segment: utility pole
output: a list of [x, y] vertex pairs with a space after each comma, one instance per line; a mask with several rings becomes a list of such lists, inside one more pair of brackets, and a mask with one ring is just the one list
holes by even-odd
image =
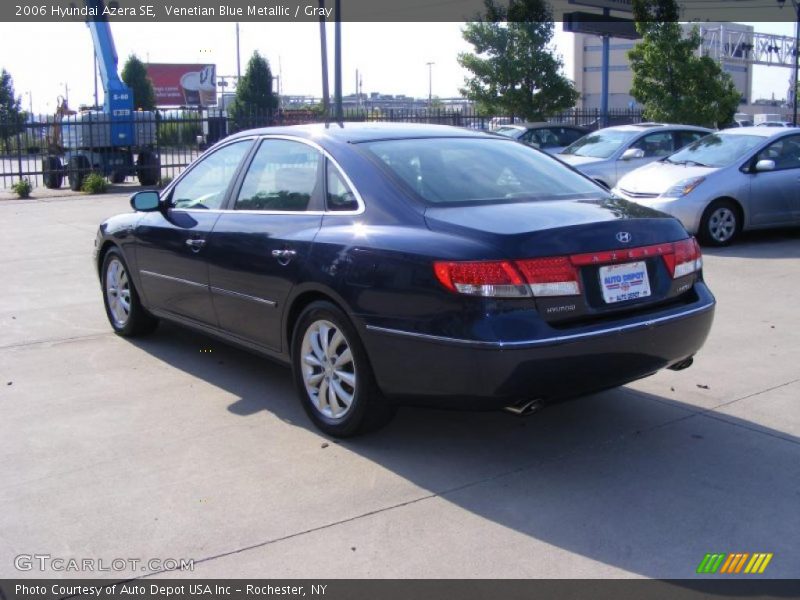
[[[602, 55], [601, 100], [601, 123], [603, 127], [607, 127], [609, 123], [608, 115], [609, 105], [609, 88], [610, 36], [606, 34], [602, 36]], [[610, 10], [607, 8], [603, 8], [603, 17], [610, 17]]]
[[430, 109], [432, 106], [432, 67], [436, 62], [427, 62], [426, 65], [428, 66], [429, 76], [429, 91], [428, 108]]
[[241, 78], [241, 74], [240, 51], [240, 33], [239, 22], [236, 22], [236, 54], [237, 74], [237, 78]]
[[335, 0], [335, 63], [334, 67], [335, 71], [334, 75], [335, 113], [336, 118], [340, 125], [343, 120], [342, 97], [342, 72], [341, 49], [341, 0]]
[[319, 13], [321, 56], [322, 80], [322, 90], [323, 94], [322, 98], [323, 112], [326, 122], [329, 116], [329, 97], [328, 74], [327, 46], [325, 14], [324, 11], [325, 4], [324, 0], [319, 0]]

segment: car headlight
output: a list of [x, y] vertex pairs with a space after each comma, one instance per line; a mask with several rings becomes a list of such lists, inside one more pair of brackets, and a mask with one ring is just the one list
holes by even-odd
[[701, 177], [696, 177], [685, 179], [672, 186], [661, 195], [661, 197], [672, 198], [677, 198], [685, 196], [691, 192], [705, 180], [705, 177], [699, 176]]

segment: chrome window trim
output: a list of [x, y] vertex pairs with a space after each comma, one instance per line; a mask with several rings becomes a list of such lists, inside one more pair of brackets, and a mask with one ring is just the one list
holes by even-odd
[[278, 304], [274, 301], [270, 300], [222, 288], [211, 286], [210, 288], [213, 293], [215, 293], [240, 299], [247, 300], [257, 303], [263, 304], [274, 308]]
[[366, 325], [366, 329], [373, 332], [404, 337], [410, 337], [427, 341], [484, 348], [522, 348], [554, 345], [589, 338], [648, 328], [658, 324], [687, 317], [714, 309], [715, 304], [711, 303], [700, 307], [688, 310], [677, 314], [659, 317], [636, 323], [575, 334], [565, 335], [542, 339], [505, 342], [499, 341], [495, 342], [446, 337], [381, 327], [372, 325]]
[[180, 278], [146, 270], [141, 270], [139, 274], [162, 279], [172, 281], [196, 287], [208, 288], [207, 284], [200, 283]]

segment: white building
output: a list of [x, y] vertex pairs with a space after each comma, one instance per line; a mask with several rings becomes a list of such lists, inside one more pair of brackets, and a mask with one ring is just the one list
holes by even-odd
[[[576, 88], [582, 94], [577, 106], [587, 109], [601, 108], [602, 62], [602, 37], [583, 34], [574, 34], [574, 57], [573, 76]], [[610, 109], [627, 109], [636, 103], [630, 93], [632, 74], [627, 54], [638, 42], [631, 40], [612, 38], [610, 42], [609, 63], [609, 100], [608, 105]], [[745, 103], [749, 103], [752, 95], [752, 65], [723, 61], [722, 66], [723, 70], [730, 74]], [[727, 29], [752, 34], [754, 27], [737, 23], [707, 23], [697, 24], [691, 23], [682, 25], [687, 32], [693, 26], [713, 28], [722, 25]]]

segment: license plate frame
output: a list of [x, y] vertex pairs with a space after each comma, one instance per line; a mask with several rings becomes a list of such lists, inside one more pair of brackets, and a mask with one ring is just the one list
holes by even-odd
[[635, 261], [631, 262], [601, 266], [598, 271], [599, 281], [604, 302], [610, 304], [645, 298], [652, 295], [646, 261]]

